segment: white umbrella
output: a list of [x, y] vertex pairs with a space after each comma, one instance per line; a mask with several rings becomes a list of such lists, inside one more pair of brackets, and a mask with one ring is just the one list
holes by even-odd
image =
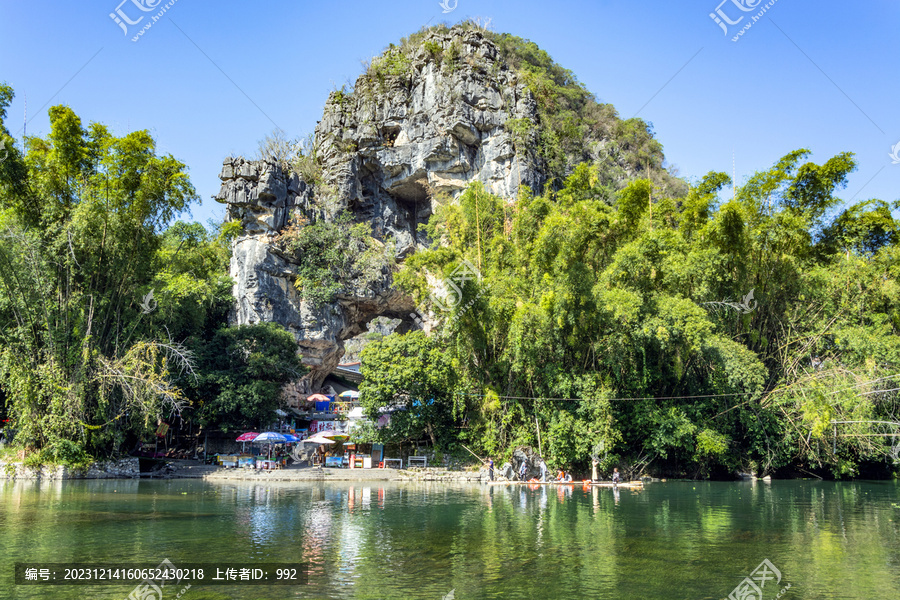
[[323, 445], [336, 443], [335, 440], [330, 439], [323, 437], [317, 435], [311, 438], [300, 441], [303, 443], [321, 444]]

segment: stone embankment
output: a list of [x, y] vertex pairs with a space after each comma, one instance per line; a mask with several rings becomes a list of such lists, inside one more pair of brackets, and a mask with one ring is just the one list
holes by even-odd
[[139, 462], [137, 458], [124, 458], [126, 459], [104, 461], [93, 463], [85, 469], [77, 469], [65, 466], [43, 466], [35, 467], [25, 466], [24, 463], [0, 462], [0, 476], [7, 479], [26, 480], [110, 479], [139, 478]]
[[488, 475], [486, 470], [473, 471], [469, 470], [449, 470], [441, 468], [427, 468], [410, 468], [399, 472], [401, 481], [411, 481], [448, 482], [476, 483], [488, 481]]
[[265, 481], [294, 482], [321, 481], [385, 481], [408, 482], [477, 483], [488, 480], [486, 471], [453, 471], [441, 468], [413, 468], [404, 470], [392, 469], [378, 469], [294, 468], [290, 468], [267, 471], [235, 468], [219, 468], [215, 472], [204, 474], [203, 479], [209, 481], [251, 481], [258, 482]]
[[399, 469], [348, 469], [296, 467], [266, 471], [205, 465], [199, 461], [177, 460], [165, 462], [165, 468], [146, 473], [140, 473], [138, 458], [126, 458], [94, 463], [85, 469], [75, 469], [63, 466], [26, 467], [23, 463], [0, 463], [0, 476], [9, 479], [34, 480], [115, 479], [127, 479], [145, 477], [164, 479], [203, 479], [209, 481], [278, 481], [283, 482], [332, 481], [382, 481], [415, 482], [476, 483], [488, 481], [487, 470], [454, 470], [438, 467]]

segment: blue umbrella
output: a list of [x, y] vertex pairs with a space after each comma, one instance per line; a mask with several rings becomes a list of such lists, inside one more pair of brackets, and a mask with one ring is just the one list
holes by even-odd
[[299, 442], [300, 438], [296, 437], [295, 435], [289, 434], [282, 434], [285, 439], [286, 444], [287, 443], [292, 443]]
[[253, 441], [253, 443], [268, 443], [269, 447], [268, 456], [271, 456], [271, 445], [277, 443], [283, 443], [287, 440], [284, 435], [274, 432], [265, 432], [257, 436]]
[[273, 443], [284, 443], [286, 440], [285, 436], [282, 434], [274, 432], [265, 432], [257, 436], [253, 441], [253, 443], [260, 443], [264, 442]]

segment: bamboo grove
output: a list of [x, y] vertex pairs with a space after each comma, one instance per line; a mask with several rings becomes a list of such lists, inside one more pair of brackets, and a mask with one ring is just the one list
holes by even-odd
[[[727, 476], [735, 471], [853, 476], [866, 469], [885, 474], [897, 467], [899, 401], [900, 359], [900, 256], [897, 245], [898, 227], [887, 202], [871, 199], [847, 207], [836, 195], [856, 166], [852, 154], [840, 154], [820, 164], [808, 161], [809, 150], [797, 150], [732, 190], [727, 174], [711, 172], [680, 198], [665, 197], [649, 179], [636, 179], [618, 192], [603, 185], [597, 167], [582, 163], [558, 190], [535, 196], [525, 191], [513, 202], [492, 196], [475, 183], [455, 202], [442, 204], [426, 227], [434, 247], [408, 259], [397, 277], [399, 284], [442, 321], [437, 334], [414, 343], [386, 340], [365, 350], [363, 402], [383, 407], [394, 391], [382, 383], [397, 363], [411, 370], [402, 385], [410, 413], [441, 418], [447, 448], [460, 441], [500, 457], [519, 444], [542, 446], [550, 464], [588, 470], [591, 455], [612, 466], [683, 476]], [[479, 275], [467, 278], [460, 302], [443, 314], [427, 281], [452, 280], [465, 260]], [[443, 391], [417, 390], [408, 382], [441, 381]]]

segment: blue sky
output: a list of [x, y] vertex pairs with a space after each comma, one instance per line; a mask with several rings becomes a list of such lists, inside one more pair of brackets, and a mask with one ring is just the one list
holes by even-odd
[[[624, 119], [637, 115], [652, 123], [670, 164], [693, 181], [712, 169], [731, 173], [733, 154], [738, 182], [795, 148], [809, 147], [817, 163], [843, 151], [855, 152], [859, 164], [842, 198], [900, 200], [900, 164], [892, 164], [891, 148], [900, 141], [900, 1], [872, 0], [862, 2], [778, 0], [734, 43], [730, 38], [773, 0], [722, 0], [552, 2], [459, 0], [447, 15], [436, 0], [312, 2], [304, 0], [269, 0], [265, 2], [178, 0], [134, 43], [130, 39], [151, 17], [129, 28], [128, 36], [110, 17], [122, 0], [49, 1], [0, 0], [0, 77], [18, 93], [7, 118], [10, 130], [20, 140], [26, 94], [28, 103], [28, 135], [48, 133], [48, 106], [67, 103], [83, 120], [104, 122], [117, 134], [148, 128], [158, 141], [159, 149], [185, 162], [203, 202], [191, 210], [195, 220], [221, 219], [225, 209], [210, 198], [218, 191], [221, 160], [232, 154], [254, 155], [258, 140], [278, 126], [293, 138], [313, 131], [329, 91], [357, 78], [363, 61], [427, 23], [454, 22], [470, 17], [490, 18], [492, 29], [530, 38], [575, 75], [602, 101], [614, 104]], [[156, 13], [171, 0], [126, 0], [120, 10], [131, 20]], [[709, 15], [718, 9], [730, 20], [744, 19], [725, 34]], [[132, 2], [156, 7], [156, 11], [143, 13]]]

